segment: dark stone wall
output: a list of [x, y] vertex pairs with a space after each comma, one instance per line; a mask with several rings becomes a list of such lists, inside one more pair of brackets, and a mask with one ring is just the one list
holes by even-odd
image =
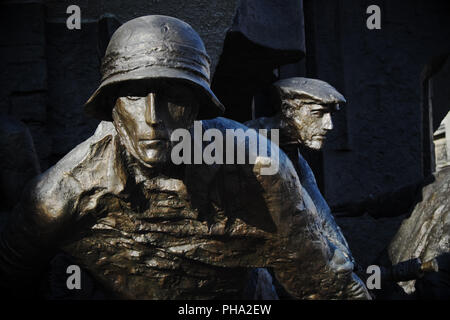
[[0, 111], [2, 115], [8, 114], [19, 120], [23, 121], [28, 127], [35, 142], [37, 152], [42, 162], [42, 166], [46, 167], [47, 160], [51, 152], [51, 138], [48, 133], [47, 123], [47, 102], [48, 78], [46, 52], [45, 11], [42, 3], [37, 2], [25, 3], [7, 3], [0, 4], [0, 26], [2, 30], [0, 40]]
[[[131, 2], [118, 0], [81, 1], [59, 0], [15, 0], [0, 3], [0, 25], [1, 29], [0, 46], [0, 114], [10, 116], [25, 123], [32, 134], [42, 171], [54, 164], [74, 147], [93, 134], [98, 121], [84, 115], [83, 105], [100, 83], [100, 63], [109, 38], [114, 30], [123, 23], [136, 17], [151, 14], [160, 14], [178, 17], [192, 25], [201, 35], [213, 63], [212, 73], [220, 54], [227, 29], [231, 24], [237, 0], [196, 0], [187, 2], [180, 0], [153, 1], [140, 0]], [[67, 6], [77, 4], [81, 10], [81, 30], [69, 30], [66, 26], [66, 21], [69, 16], [66, 12]]]
[[82, 18], [87, 21], [99, 20], [100, 16], [106, 13], [114, 14], [119, 21], [123, 23], [136, 17], [153, 14], [172, 16], [187, 22], [199, 33], [204, 42], [208, 53], [212, 59], [212, 71], [214, 71], [218, 58], [222, 50], [223, 42], [227, 29], [230, 27], [238, 0], [134, 0], [130, 1], [118, 0], [79, 0], [75, 1], [71, 0], [43, 0], [46, 5], [47, 19], [52, 21], [57, 20], [64, 21], [67, 16], [66, 10], [69, 5], [76, 4], [81, 8], [82, 14]]
[[51, 164], [55, 163], [75, 146], [93, 134], [97, 125], [98, 121], [85, 115], [83, 111], [84, 104], [97, 87], [100, 81], [100, 60], [98, 52], [98, 21], [84, 22], [81, 30], [69, 31], [65, 22], [49, 21], [46, 25], [48, 69], [48, 103], [47, 108], [49, 133], [52, 138], [52, 153]]
[[[238, 5], [232, 25], [225, 39], [222, 52], [211, 85], [213, 91], [226, 108], [223, 116], [243, 123], [250, 120], [254, 117], [271, 116], [274, 110], [273, 102], [268, 93], [272, 84], [278, 79], [274, 72], [281, 66], [297, 62], [304, 57], [305, 51], [303, 0], [286, 0], [282, 1], [262, 0], [241, 0]], [[252, 100], [254, 104], [252, 111]]]
[[23, 189], [28, 181], [35, 176], [40, 173], [40, 166], [30, 132], [27, 126], [20, 121], [12, 117], [0, 115], [0, 193], [1, 197], [0, 206], [0, 228], [1, 230], [3, 217], [2, 211], [10, 210], [19, 200]]
[[[425, 66], [434, 57], [450, 51], [450, 18], [450, 1], [429, 1], [421, 0], [405, 1], [306, 0], [304, 4], [313, 10], [313, 22], [306, 25], [306, 32], [313, 33], [313, 41], [306, 44], [307, 51], [311, 49], [314, 54], [307, 63], [314, 64], [309, 76], [320, 78], [335, 86], [346, 98], [348, 103], [335, 118], [335, 128], [324, 152], [325, 192], [326, 199], [334, 206], [375, 197], [421, 181], [423, 177], [422, 162], [422, 127], [421, 74]], [[366, 28], [366, 8], [374, 3], [381, 8], [382, 30], [370, 30]]]

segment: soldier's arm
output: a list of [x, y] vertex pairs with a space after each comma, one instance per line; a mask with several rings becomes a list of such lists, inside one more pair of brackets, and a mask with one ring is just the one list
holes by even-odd
[[[96, 175], [100, 176], [104, 174], [98, 170], [98, 166], [106, 165], [94, 160], [105, 160], [111, 140], [111, 135], [101, 134], [90, 138], [75, 148], [54, 166], [42, 174], [33, 179], [27, 186], [22, 195], [21, 200], [10, 215], [0, 235], [0, 286], [15, 286], [32, 278], [40, 271], [62, 239], [70, 232], [74, 221], [80, 218], [78, 214], [81, 206], [92, 205], [85, 199], [104, 189], [100, 187], [102, 183]], [[98, 129], [96, 133], [102, 133]]]
[[[352, 262], [337, 248], [328, 239], [321, 217], [308, 193], [301, 184], [294, 166], [284, 152], [261, 136], [257, 139], [263, 142], [260, 146], [266, 145], [270, 153], [259, 152], [248, 143], [240, 143], [234, 147], [236, 155], [237, 147], [245, 146], [246, 159], [255, 158], [255, 163], [227, 165], [223, 167], [223, 182], [218, 187], [224, 200], [217, 202], [219, 207], [225, 207], [226, 216], [230, 217], [227, 230], [230, 235], [239, 235], [238, 244], [229, 240], [227, 244], [227, 254], [222, 253], [218, 260], [223, 266], [258, 267], [272, 267], [277, 279], [290, 294], [298, 299], [367, 298], [367, 292], [360, 280], [354, 277]], [[228, 119], [218, 118], [204, 122], [204, 128], [215, 128], [225, 132], [227, 128], [248, 130], [247, 127]]]
[[55, 181], [53, 172], [50, 170], [32, 181], [24, 191], [20, 202], [10, 215], [5, 226], [0, 235], [0, 274], [2, 285], [15, 286], [19, 282], [23, 282], [39, 273], [55, 247], [61, 232], [70, 219], [73, 205], [70, 200], [65, 202], [65, 198], [70, 199], [72, 193], [77, 191], [76, 182], [65, 179], [59, 179]]
[[[317, 210], [308, 193], [301, 184], [295, 169], [290, 160], [276, 145], [272, 145], [272, 157], [256, 156], [256, 162], [253, 166], [243, 165], [241, 169], [247, 190], [244, 194], [250, 194], [257, 191], [262, 202], [248, 201], [246, 205], [250, 214], [258, 212], [261, 218], [268, 217], [276, 227], [266, 242], [264, 251], [265, 257], [265, 266], [273, 268], [276, 278], [291, 295], [300, 299], [368, 299], [369, 295], [363, 283], [353, 272], [353, 263], [345, 254], [330, 241], [324, 221]], [[271, 174], [267, 174], [267, 167], [278, 169], [270, 170]]]

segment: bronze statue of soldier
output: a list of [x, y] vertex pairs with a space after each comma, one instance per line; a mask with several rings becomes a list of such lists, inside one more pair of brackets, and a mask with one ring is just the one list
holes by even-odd
[[340, 109], [340, 106], [346, 102], [345, 98], [331, 85], [321, 80], [301, 77], [294, 77], [277, 81], [273, 84], [271, 94], [277, 110], [276, 114], [271, 117], [262, 117], [245, 122], [248, 127], [256, 129], [280, 129], [279, 146], [288, 155], [296, 170], [302, 186], [309, 194], [319, 214], [319, 219], [325, 231], [324, 237], [343, 255], [344, 259], [354, 264], [356, 263], [353, 258], [348, 245], [339, 227], [336, 223], [329, 207], [318, 188], [313, 172], [301, 153], [301, 149], [319, 150], [323, 148], [327, 133], [333, 129], [333, 125], [331, 115]]
[[[277, 279], [292, 296], [299, 299], [369, 299], [366, 288], [352, 271], [353, 265], [325, 238], [319, 215], [306, 190], [302, 187], [292, 164], [283, 152], [279, 153], [276, 173], [272, 175], [260, 174], [264, 163], [215, 165], [173, 165], [170, 157], [173, 143], [169, 138], [175, 129], [192, 127], [195, 118], [210, 119], [219, 115], [224, 109], [209, 87], [209, 59], [201, 39], [189, 25], [175, 18], [155, 15], [137, 18], [122, 25], [113, 35], [102, 64], [102, 84], [86, 104], [86, 111], [102, 120], [94, 135], [76, 147], [55, 165], [30, 183], [1, 234], [0, 243], [0, 275], [3, 285], [13, 286], [27, 276], [32, 276], [49, 258], [54, 248], [61, 248], [116, 298], [161, 299], [222, 299], [239, 297], [246, 282], [246, 269], [256, 267], [272, 267]], [[223, 132], [228, 128], [247, 128], [239, 123], [223, 118], [202, 121], [204, 128], [215, 128]]]
[[329, 84], [321, 80], [301, 77], [294, 77], [280, 80], [274, 83], [271, 94], [277, 110], [276, 114], [271, 117], [263, 117], [252, 120], [245, 123], [249, 128], [270, 130], [276, 128], [280, 129], [280, 147], [290, 158], [298, 174], [301, 184], [308, 192], [321, 216], [322, 222], [327, 230], [327, 238], [342, 251], [346, 258], [354, 262], [346, 241], [339, 227], [336, 223], [328, 205], [318, 188], [313, 172], [301, 153], [301, 149], [322, 150], [327, 133], [333, 129], [333, 125], [331, 115], [338, 110], [346, 101], [342, 94]]

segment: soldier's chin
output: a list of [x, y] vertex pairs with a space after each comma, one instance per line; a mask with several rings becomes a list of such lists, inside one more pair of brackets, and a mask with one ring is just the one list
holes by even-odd
[[322, 148], [324, 143], [324, 139], [313, 139], [311, 140], [306, 142], [305, 145], [309, 148], [315, 150], [321, 150]]
[[151, 168], [156, 167], [160, 167], [166, 164], [169, 160], [168, 154], [167, 150], [149, 149], [140, 149], [139, 152], [139, 157], [142, 163], [146, 166]]

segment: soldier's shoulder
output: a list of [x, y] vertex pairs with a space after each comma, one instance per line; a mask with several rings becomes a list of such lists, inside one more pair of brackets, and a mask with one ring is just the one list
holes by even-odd
[[113, 123], [109, 121], [101, 121], [97, 127], [95, 132], [94, 135], [90, 138], [96, 138], [103, 137], [109, 135], [114, 136], [117, 134]]
[[68, 169], [71, 167], [79, 165], [80, 163], [89, 159], [94, 160], [94, 158], [99, 158], [103, 156], [105, 152], [112, 143], [113, 139], [117, 134], [113, 124], [110, 122], [102, 121], [98, 126], [94, 134], [90, 137], [78, 145], [74, 148], [59, 161], [55, 166], [61, 169]]
[[270, 125], [270, 118], [263, 117], [241, 123], [231, 119], [220, 117], [208, 120], [202, 120], [202, 126], [204, 130], [212, 128], [218, 129], [224, 132], [228, 129], [236, 130], [241, 129], [245, 131], [249, 130], [254, 130], [258, 133], [260, 132], [259, 129], [270, 129], [268, 130], [274, 129]]
[[81, 193], [94, 188], [100, 188], [108, 186], [105, 177], [109, 176], [106, 173], [111, 165], [115, 152], [113, 140], [116, 134], [112, 123], [101, 122], [92, 136], [78, 145], [67, 154], [53, 166], [29, 182], [23, 196], [30, 197], [32, 202], [42, 207], [52, 206], [51, 211], [60, 212], [65, 205], [66, 201], [75, 199]]
[[226, 129], [247, 129], [249, 128], [245, 125], [234, 120], [222, 117], [218, 117], [208, 120], [202, 120], [202, 126], [204, 130], [211, 129], [217, 129], [225, 132]]
[[259, 118], [247, 121], [244, 123], [247, 127], [255, 129], [271, 129], [269, 122], [270, 118], [266, 117], [261, 117]]
[[[36, 178], [37, 185], [54, 185], [54, 183], [69, 177], [76, 177], [76, 172], [81, 171], [89, 172], [91, 168], [99, 161], [105, 162], [114, 155], [114, 146], [113, 142], [114, 138], [117, 134], [113, 125], [111, 122], [102, 121], [98, 126], [94, 134], [74, 148], [61, 159], [53, 166]], [[48, 181], [52, 181], [53, 183], [48, 184]], [[77, 168], [81, 168], [83, 170], [77, 170]]]

